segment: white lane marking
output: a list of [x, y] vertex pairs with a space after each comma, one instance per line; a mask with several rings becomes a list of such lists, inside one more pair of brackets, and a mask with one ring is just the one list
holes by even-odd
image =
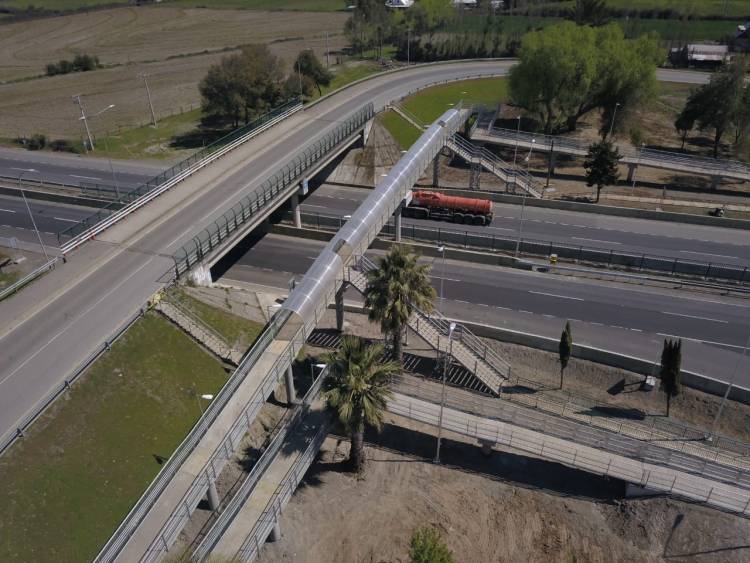
[[71, 174], [70, 176], [76, 178], [91, 180], [101, 180], [101, 178], [97, 177], [92, 177], [76, 175]]
[[316, 205], [304, 203], [299, 204], [304, 207], [314, 208], [329, 209], [329, 207], [327, 206]]
[[580, 298], [555, 294], [543, 292], [535, 291], [529, 291], [529, 293], [537, 295], [542, 295], [556, 298], [573, 300], [578, 301], [584, 301], [584, 299]]
[[718, 257], [718, 258], [739, 259], [741, 259], [739, 257], [735, 256], [716, 254], [715, 254], [704, 252], [692, 251], [682, 250], [679, 252], [684, 253], [698, 255]]
[[683, 314], [671, 312], [662, 312], [662, 314], [700, 320], [720, 323], [725, 324], [729, 324], [729, 321], [712, 318]]
[[17, 212], [13, 210], [3, 209], [0, 208], [0, 212], [16, 213]]
[[491, 226], [489, 227], [485, 227], [489, 230], [508, 231], [515, 232], [516, 230], [517, 229], [505, 228]]
[[580, 237], [572, 237], [572, 239], [593, 242], [605, 243], [606, 244], [620, 245], [623, 243], [612, 241], [607, 241], [603, 240], [595, 239]]
[[683, 339], [686, 340], [705, 344], [709, 344], [738, 349], [745, 349], [744, 345], [733, 345], [731, 344], [712, 341], [705, 340], [683, 336], [664, 333], [656, 333], [660, 336], [671, 338]]
[[63, 218], [57, 217], [53, 217], [53, 219], [66, 222], [76, 223], [80, 222], [78, 220], [74, 220]]
[[191, 226], [166, 245], [165, 249], [167, 249], [173, 245], [176, 242], [181, 239], [190, 232], [193, 231], [193, 227]]
[[463, 280], [444, 277], [438, 276], [430, 276], [431, 278], [441, 280], [455, 282], [459, 282]]
[[53, 342], [63, 334], [75, 323], [82, 319], [91, 311], [118, 289], [152, 262], [155, 258], [151, 258], [140, 267], [131, 273], [127, 278], [123, 279], [120, 283], [113, 287], [104, 295], [82, 313], [76, 317], [46, 343], [40, 347], [14, 370], [1, 380], [0, 380], [1, 385], [25, 366], [29, 362], [42, 352]]

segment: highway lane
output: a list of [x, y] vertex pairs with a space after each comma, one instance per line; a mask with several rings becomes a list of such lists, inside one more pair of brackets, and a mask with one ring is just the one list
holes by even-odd
[[[750, 264], [750, 235], [743, 230], [653, 220], [618, 217], [527, 206], [524, 213], [523, 238], [557, 242], [568, 245], [670, 257], [686, 261], [721, 263], [744, 266]], [[369, 193], [368, 189], [324, 184], [311, 193], [301, 204], [305, 212], [341, 216], [352, 213]], [[488, 226], [455, 225], [447, 222], [419, 220], [404, 218], [404, 225], [414, 224], [432, 228], [475, 232], [491, 236], [514, 238], [520, 226], [521, 206], [494, 203], [494, 221]]]
[[131, 314], [166, 282], [164, 274], [173, 268], [172, 254], [233, 204], [251, 192], [306, 145], [336, 125], [337, 121], [370, 101], [379, 108], [407, 92], [437, 81], [491, 72], [506, 72], [509, 62], [478, 62], [420, 67], [375, 78], [349, 88], [290, 118], [190, 178], [130, 218], [69, 256], [67, 262], [16, 295], [0, 303], [0, 316], [5, 322], [0, 328], [0, 434], [12, 429], [17, 420], [65, 377]]
[[[0, 177], [9, 178], [11, 182], [22, 174], [24, 179], [34, 182], [40, 181], [61, 183], [78, 186], [94, 185], [113, 186], [116, 179], [119, 188], [132, 189], [160, 172], [168, 166], [143, 162], [111, 161], [116, 175], [113, 179], [109, 162], [106, 158], [82, 157], [72, 155], [4, 148], [0, 148]], [[31, 168], [36, 172], [27, 172]]]
[[[657, 360], [664, 336], [676, 336], [685, 339], [685, 367], [724, 380], [730, 380], [750, 332], [750, 300], [660, 288], [601, 282], [459, 262], [438, 260], [424, 258], [433, 264], [433, 284], [438, 292], [442, 281], [445, 302], [436, 302], [445, 313], [456, 318], [557, 338], [566, 319], [573, 323], [577, 342], [643, 358], [652, 361]], [[221, 281], [229, 283], [233, 280], [286, 288], [290, 278], [302, 276], [323, 246], [321, 242], [268, 235], [242, 256], [224, 275]], [[750, 357], [746, 359], [738, 371], [737, 381], [750, 388]], [[351, 289], [347, 297], [357, 297]]]
[[[80, 221], [94, 212], [91, 208], [48, 202], [27, 198], [28, 203], [35, 222], [45, 243], [54, 246], [58, 245], [56, 233]], [[0, 236], [9, 237], [15, 237], [21, 240], [37, 242], [36, 235], [33, 230], [33, 224], [22, 198], [0, 195]]]

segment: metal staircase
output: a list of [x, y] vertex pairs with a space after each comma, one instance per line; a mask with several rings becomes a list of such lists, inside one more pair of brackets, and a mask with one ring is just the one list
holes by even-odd
[[[441, 314], [436, 312], [429, 315], [415, 307], [413, 313], [408, 322], [408, 326], [413, 330], [433, 348], [443, 353], [448, 353], [469, 371], [496, 395], [500, 394], [504, 381], [510, 377], [511, 366], [479, 338], [474, 335], [463, 325], [457, 322], [453, 334], [449, 339], [449, 334], [451, 322]], [[367, 284], [367, 273], [377, 267], [372, 261], [363, 256], [357, 262], [358, 269], [349, 268], [347, 281], [364, 295]]]
[[483, 147], [479, 147], [457, 135], [454, 135], [447, 140], [447, 147], [467, 162], [473, 164], [477, 163], [508, 184], [516, 185], [533, 197], [542, 198], [543, 188], [530, 174], [522, 169], [507, 163]]

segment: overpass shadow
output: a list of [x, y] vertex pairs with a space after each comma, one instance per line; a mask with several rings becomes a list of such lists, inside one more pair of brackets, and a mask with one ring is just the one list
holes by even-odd
[[[558, 496], [573, 497], [600, 502], [611, 502], [625, 497], [625, 483], [615, 479], [610, 479], [572, 469], [557, 463], [504, 451], [495, 451], [489, 456], [483, 455], [479, 446], [443, 437], [441, 448], [441, 459], [442, 465], [458, 471], [475, 474], [511, 485], [541, 491]], [[436, 439], [434, 435], [386, 422], [380, 433], [368, 431], [365, 437], [367, 448], [368, 463], [431, 463], [435, 453]], [[328, 471], [341, 471], [345, 469], [344, 462], [338, 460], [329, 462], [323, 460], [319, 457], [311, 467], [305, 478], [306, 486], [318, 486], [321, 482], [320, 475]], [[386, 459], [372, 447], [406, 456], [407, 460]]]

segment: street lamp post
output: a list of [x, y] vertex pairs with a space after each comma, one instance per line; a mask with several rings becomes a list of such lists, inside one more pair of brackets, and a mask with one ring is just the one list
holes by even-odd
[[750, 336], [749, 336], [742, 353], [736, 364], [731, 377], [724, 394], [721, 403], [711, 427], [710, 433], [707, 438], [709, 441], [712, 440], [717, 426], [722, 413], [729, 395], [734, 383], [735, 377], [740, 365], [746, 356], [747, 350], [750, 345]]
[[636, 185], [637, 168], [642, 158], [642, 154], [645, 147], [645, 142], [642, 142], [641, 145], [639, 155], [637, 160], [635, 169], [633, 172], [633, 181], [632, 188], [634, 189]]
[[204, 413], [205, 412], [202, 406], [201, 400], [203, 400], [210, 401], [214, 399], [214, 395], [212, 394], [203, 394], [199, 396], [196, 393], [196, 396], [198, 404], [201, 414], [202, 417]]
[[439, 313], [443, 314], [444, 304], [444, 291], [445, 265], [445, 245], [441, 245], [436, 249], [441, 253], [442, 257], [441, 273], [440, 284], [440, 302]]
[[514, 154], [513, 165], [513, 191], [515, 194], [516, 182], [516, 165], [519, 139], [520, 135], [521, 118], [520, 114], [517, 118], [517, 132], [515, 140]]
[[25, 173], [33, 173], [38, 171], [34, 169], [25, 169], [20, 172], [18, 179], [18, 186], [34, 229], [46, 260], [50, 260], [39, 231], [29, 205], [28, 201], [22, 188], [22, 178]]
[[79, 107], [81, 115], [82, 116], [78, 119], [83, 121], [88, 140], [90, 150], [94, 150], [93, 140], [89, 128], [88, 123], [83, 104], [80, 98], [80, 94], [72, 96], [74, 101]]
[[[107, 155], [108, 160], [116, 194], [118, 200], [120, 199], [120, 195], [118, 183], [112, 161], [110, 152], [108, 146], [108, 142], [106, 134], [104, 136], [105, 151]], [[115, 104], [110, 104], [95, 114], [89, 117], [89, 119], [95, 118], [101, 115], [107, 111], [115, 107]], [[86, 118], [82, 116], [79, 120], [83, 120]], [[93, 143], [90, 143], [93, 152]], [[88, 132], [88, 125], [87, 130]]]
[[448, 335], [448, 349], [444, 357], [442, 380], [441, 402], [439, 414], [437, 442], [434, 463], [440, 463], [440, 454], [442, 435], [442, 424], [445, 401], [446, 381], [449, 359], [452, 353], [452, 341], [453, 333], [456, 327], [456, 323], [450, 323]]
[[608, 137], [611, 137], [613, 130], [617, 109], [621, 104], [617, 102], [614, 109], [610, 127], [608, 135]]
[[[525, 203], [527, 194], [527, 190], [524, 190], [522, 198], [522, 210], [520, 218], [515, 250], [514, 256], [518, 259], [520, 248], [520, 244], [522, 233], [523, 225], [525, 214]], [[527, 164], [527, 175], [531, 176], [529, 173], [530, 165], [530, 159], [533, 149], [535, 143], [535, 139], [532, 139], [530, 148], [528, 153], [524, 160]]]

